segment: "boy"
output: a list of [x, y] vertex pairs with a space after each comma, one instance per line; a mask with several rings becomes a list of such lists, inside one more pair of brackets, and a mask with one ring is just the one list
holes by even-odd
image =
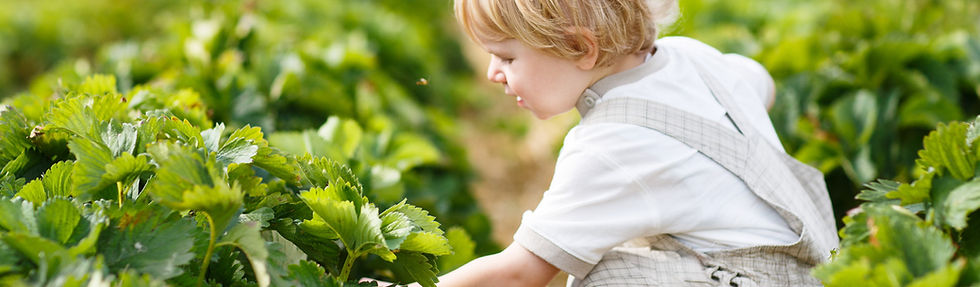
[[820, 173], [786, 156], [765, 111], [773, 97], [772, 79], [760, 64], [739, 55], [724, 55], [697, 40], [675, 37], [655, 40], [658, 26], [671, 22], [677, 10], [676, 0], [658, 1], [632, 0], [455, 0], [455, 14], [469, 36], [491, 54], [487, 78], [504, 86], [505, 94], [515, 97], [516, 103], [543, 120], [575, 108], [583, 115], [582, 123], [571, 130], [566, 137], [550, 187], [535, 210], [526, 212], [513, 244], [500, 253], [480, 258], [440, 278], [440, 286], [545, 286], [560, 269], [572, 274], [574, 286], [715, 285], [820, 285], [809, 273], [809, 268], [825, 260], [838, 243], [830, 204]]

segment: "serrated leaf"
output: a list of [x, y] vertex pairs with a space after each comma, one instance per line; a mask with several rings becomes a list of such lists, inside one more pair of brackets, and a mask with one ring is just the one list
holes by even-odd
[[41, 180], [34, 180], [24, 186], [16, 195], [36, 205], [40, 205], [46, 201], [48, 197], [44, 190], [43, 184]]
[[105, 172], [102, 176], [101, 184], [108, 184], [118, 182], [128, 185], [142, 176], [153, 172], [153, 167], [149, 162], [149, 158], [142, 154], [135, 157], [131, 154], [127, 153], [123, 153], [120, 157], [114, 159], [109, 163], [105, 165]]
[[328, 277], [325, 270], [314, 262], [306, 261], [304, 260], [296, 264], [288, 266], [289, 274], [289, 278], [294, 286], [329, 287], [336, 287], [340, 285], [335, 280]]
[[25, 200], [19, 199], [4, 200], [0, 198], [0, 227], [8, 231], [14, 232], [33, 233], [37, 233], [37, 228], [34, 210], [34, 205], [30, 202]]
[[342, 201], [335, 197], [336, 194], [319, 190], [304, 192], [301, 197], [313, 211], [317, 215], [339, 236], [345, 247], [353, 256], [357, 256], [361, 253], [385, 244], [384, 238], [381, 232], [381, 221], [377, 208], [370, 204], [365, 204], [358, 213], [352, 201]]
[[147, 185], [146, 190], [156, 197], [162, 204], [179, 209], [188, 209], [182, 205], [184, 192], [196, 185], [213, 186], [215, 183], [214, 178], [220, 178], [220, 173], [212, 162], [201, 150], [175, 144], [163, 143], [151, 146], [148, 150], [159, 167], [154, 178]]
[[201, 135], [204, 141], [204, 146], [208, 151], [212, 152], [216, 152], [220, 149], [221, 137], [225, 127], [223, 123], [218, 123], [212, 128], [201, 132]]
[[269, 221], [275, 218], [274, 212], [271, 208], [263, 207], [248, 213], [244, 213], [239, 216], [239, 222], [254, 222], [258, 223], [261, 228], [266, 228], [270, 225]]
[[883, 179], [879, 179], [879, 180], [865, 184], [866, 189], [862, 190], [856, 197], [856, 199], [877, 202], [888, 201], [890, 199], [885, 196], [890, 192], [897, 190], [901, 184], [900, 182]]
[[414, 226], [409, 218], [400, 212], [392, 212], [381, 216], [382, 224], [382, 232], [384, 236], [387, 248], [391, 250], [397, 249], [412, 231]]
[[236, 164], [252, 163], [254, 155], [257, 155], [258, 146], [251, 143], [251, 141], [240, 138], [234, 138], [236, 139], [231, 139], [223, 145], [221, 147], [216, 156], [218, 162], [224, 166], [235, 163]]
[[65, 199], [51, 199], [44, 203], [37, 211], [36, 216], [38, 231], [40, 235], [57, 242], [61, 244], [67, 243], [73, 232], [81, 219], [81, 212], [69, 201]]
[[170, 119], [163, 121], [161, 130], [164, 134], [167, 137], [192, 146], [200, 148], [204, 148], [204, 139], [201, 135], [200, 129], [186, 120], [182, 120], [172, 117]]
[[908, 265], [908, 269], [914, 277], [920, 277], [932, 272], [946, 265], [952, 257], [955, 251], [951, 241], [943, 232], [930, 226], [922, 227], [915, 223], [919, 220], [913, 215], [914, 220], [910, 220], [905, 216], [898, 216], [894, 213], [874, 216], [877, 229], [876, 237], [880, 244], [882, 249], [901, 259]]
[[974, 179], [974, 180], [959, 186], [949, 192], [946, 198], [941, 205], [943, 217], [946, 223], [957, 230], [963, 230], [967, 225], [968, 216], [980, 207], [980, 179]]
[[46, 193], [51, 197], [59, 196], [66, 197], [71, 195], [72, 183], [71, 177], [74, 164], [72, 161], [61, 161], [51, 166], [45, 173], [42, 178], [42, 182]]
[[974, 175], [977, 161], [976, 156], [973, 151], [967, 147], [966, 136], [968, 125], [964, 123], [952, 123], [948, 125], [940, 124], [937, 129], [923, 139], [923, 149], [919, 151], [918, 155], [923, 166], [930, 166], [940, 170], [946, 170], [956, 178], [960, 180], [967, 180]]
[[10, 161], [20, 155], [23, 151], [31, 146], [28, 136], [30, 131], [26, 118], [18, 111], [12, 107], [7, 105], [0, 105], [0, 167], [4, 166]]
[[448, 229], [445, 236], [448, 240], [453, 252], [452, 254], [441, 256], [438, 258], [439, 270], [444, 273], [451, 271], [471, 261], [476, 258], [475, 253], [475, 243], [464, 229], [459, 227], [453, 227]]
[[108, 94], [112, 94], [117, 93], [116, 86], [116, 80], [114, 76], [110, 75], [95, 74], [87, 77], [78, 88], [79, 92], [95, 95]]
[[71, 151], [75, 156], [76, 160], [73, 167], [72, 178], [75, 187], [71, 195], [78, 198], [86, 199], [92, 197], [94, 193], [110, 185], [106, 183], [102, 182], [102, 177], [105, 172], [105, 166], [112, 161], [112, 154], [108, 147], [96, 142], [80, 137], [76, 137], [69, 141], [68, 146]]
[[25, 257], [35, 264], [39, 264], [42, 260], [41, 256], [46, 255], [50, 256], [58, 254], [67, 254], [67, 250], [63, 246], [52, 240], [36, 235], [20, 232], [9, 232], [4, 234], [0, 234], [0, 240], [3, 240], [6, 244], [19, 252]]
[[284, 154], [277, 149], [269, 147], [259, 147], [253, 159], [253, 165], [259, 167], [273, 175], [291, 184], [297, 185], [301, 182], [300, 172], [300, 168], [295, 158], [292, 156]]
[[114, 272], [118, 272], [124, 269], [131, 269], [142, 273], [149, 274], [156, 278], [165, 279], [175, 277], [184, 272], [181, 266], [187, 264], [195, 255], [191, 250], [194, 244], [194, 238], [193, 234], [197, 233], [194, 222], [184, 219], [163, 222], [149, 221], [123, 229], [113, 228], [106, 229], [99, 240], [97, 248], [104, 257], [109, 268]]
[[95, 124], [95, 117], [91, 107], [85, 103], [85, 99], [78, 97], [72, 97], [56, 102], [49, 112], [44, 117], [49, 123], [48, 128], [61, 128], [69, 131], [79, 136], [95, 138], [97, 134], [93, 133]]
[[25, 184], [26, 180], [23, 178], [19, 178], [12, 174], [8, 173], [4, 173], [0, 172], [0, 196], [13, 197], [16, 193], [22, 189]]
[[313, 158], [309, 154], [297, 160], [304, 175], [303, 180], [307, 183], [315, 187], [324, 187], [332, 190], [340, 195], [346, 200], [352, 201], [358, 208], [364, 204], [363, 193], [363, 188], [351, 169], [333, 160], [326, 158]]
[[426, 232], [411, 233], [400, 246], [401, 250], [415, 251], [423, 253], [427, 253], [435, 255], [446, 255], [452, 253], [451, 247], [448, 240], [444, 236], [437, 234]]
[[246, 222], [233, 226], [222, 238], [218, 245], [232, 245], [243, 251], [251, 264], [256, 277], [256, 281], [260, 287], [265, 287], [270, 285], [271, 278], [268, 269], [267, 261], [269, 254], [264, 241], [259, 232], [260, 228], [258, 222]]
[[396, 136], [391, 145], [391, 149], [384, 160], [386, 166], [394, 167], [404, 172], [422, 164], [429, 164], [437, 162], [441, 156], [437, 148], [426, 139], [417, 134], [403, 133]]
[[911, 287], [955, 287], [959, 279], [963, 264], [949, 264], [941, 268], [923, 276], [917, 278], [904, 286]]
[[435, 219], [435, 217], [429, 215], [427, 211], [418, 207], [409, 204], [407, 204], [405, 200], [389, 208], [382, 213], [383, 216], [391, 212], [398, 212], [403, 214], [408, 217], [416, 228], [415, 231], [421, 231], [431, 233], [438, 235], [442, 235], [443, 231], [439, 228], [440, 224]]
[[901, 183], [898, 188], [893, 191], [886, 194], [886, 198], [900, 199], [901, 204], [905, 205], [919, 203], [923, 202], [929, 199], [933, 179], [937, 173], [934, 172], [930, 172], [924, 174], [917, 180], [911, 184]]
[[102, 142], [111, 152], [112, 157], [118, 157], [124, 153], [133, 153], [137, 140], [137, 129], [134, 125], [127, 123], [118, 124], [115, 120], [111, 120], [99, 133]]
[[330, 116], [327, 120], [317, 131], [318, 135], [331, 145], [337, 147], [344, 157], [342, 158], [351, 158], [354, 154], [360, 144], [363, 134], [363, 130], [356, 121], [349, 119], [342, 119], [336, 116]]
[[392, 264], [392, 270], [400, 282], [405, 283], [414, 281], [423, 286], [430, 287], [434, 287], [438, 280], [437, 276], [438, 270], [432, 265], [427, 257], [419, 253], [411, 252], [401, 252]]

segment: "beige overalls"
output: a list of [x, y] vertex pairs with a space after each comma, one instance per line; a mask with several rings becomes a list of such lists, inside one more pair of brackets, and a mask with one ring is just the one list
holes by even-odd
[[810, 268], [829, 259], [830, 251], [839, 245], [831, 205], [822, 174], [770, 145], [749, 123], [746, 117], [740, 112], [728, 90], [703, 67], [697, 67], [702, 78], [738, 130], [734, 131], [702, 117], [657, 102], [633, 98], [617, 98], [596, 103], [599, 97], [610, 89], [591, 87], [579, 101], [578, 108], [583, 115], [582, 124], [605, 123], [627, 123], [651, 128], [676, 139], [697, 150], [740, 178], [753, 192], [777, 211], [799, 237], [797, 241], [789, 245], [759, 246], [704, 253], [698, 252], [684, 245], [668, 234], [633, 240], [608, 252], [587, 276], [570, 282], [569, 286], [804, 286], [821, 285], [817, 279], [809, 275]]

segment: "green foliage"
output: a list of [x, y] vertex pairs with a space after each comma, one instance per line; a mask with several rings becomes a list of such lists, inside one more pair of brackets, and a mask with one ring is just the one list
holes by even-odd
[[[74, 286], [78, 284], [150, 285], [237, 284], [264, 286], [282, 286], [315, 281], [328, 286], [363, 285], [346, 282], [359, 258], [371, 253], [394, 263], [374, 271], [401, 274], [430, 286], [435, 279], [437, 256], [453, 252], [436, 220], [426, 211], [402, 201], [381, 212], [355, 173], [340, 161], [308, 154], [297, 157], [269, 145], [260, 128], [247, 126], [228, 132], [222, 124], [202, 128], [170, 111], [182, 107], [130, 105], [106, 107], [109, 103], [97, 104], [100, 98], [129, 99], [145, 90], [133, 89], [130, 94], [120, 94], [112, 87], [113, 78], [96, 76], [46, 102], [55, 110], [63, 108], [81, 113], [80, 117], [69, 112], [34, 118], [10, 117], [23, 125], [21, 129], [6, 129], [0, 137], [30, 137], [22, 131], [33, 125], [52, 132], [60, 130], [66, 134], [64, 141], [28, 142], [24, 152], [60, 144], [69, 157], [56, 153], [22, 152], [10, 161], [19, 163], [14, 172], [4, 172], [0, 178], [0, 282], [11, 285]], [[424, 269], [405, 269], [403, 263], [423, 264]], [[27, 167], [47, 170], [42, 172], [21, 172]], [[142, 96], [168, 98], [166, 92]], [[403, 255], [412, 258], [398, 261]]]
[[980, 181], [974, 171], [980, 160], [980, 141], [976, 141], [975, 131], [980, 127], [980, 116], [971, 124], [958, 122], [940, 125], [924, 139], [924, 148], [918, 153], [917, 168], [924, 171], [917, 180], [909, 184], [885, 180], [866, 185], [869, 189], [862, 192], [859, 198], [867, 201], [844, 218], [845, 226], [841, 231], [841, 248], [830, 262], [816, 268], [812, 273], [828, 286], [850, 286], [857, 284], [872, 286], [969, 286], [980, 283], [972, 273], [980, 258], [976, 256], [976, 247], [980, 242], [976, 234], [980, 227], [977, 211], [980, 207]]

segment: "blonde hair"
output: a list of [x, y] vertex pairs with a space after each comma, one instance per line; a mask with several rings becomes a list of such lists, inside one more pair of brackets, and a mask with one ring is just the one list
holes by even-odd
[[592, 33], [599, 49], [598, 53], [597, 66], [609, 66], [614, 56], [632, 54], [651, 50], [659, 30], [673, 23], [679, 15], [677, 0], [455, 0], [454, 10], [457, 18], [470, 38], [478, 42], [480, 38], [496, 41], [513, 38], [527, 45], [566, 59], [579, 59], [588, 53], [588, 39], [580, 29], [585, 29]]

